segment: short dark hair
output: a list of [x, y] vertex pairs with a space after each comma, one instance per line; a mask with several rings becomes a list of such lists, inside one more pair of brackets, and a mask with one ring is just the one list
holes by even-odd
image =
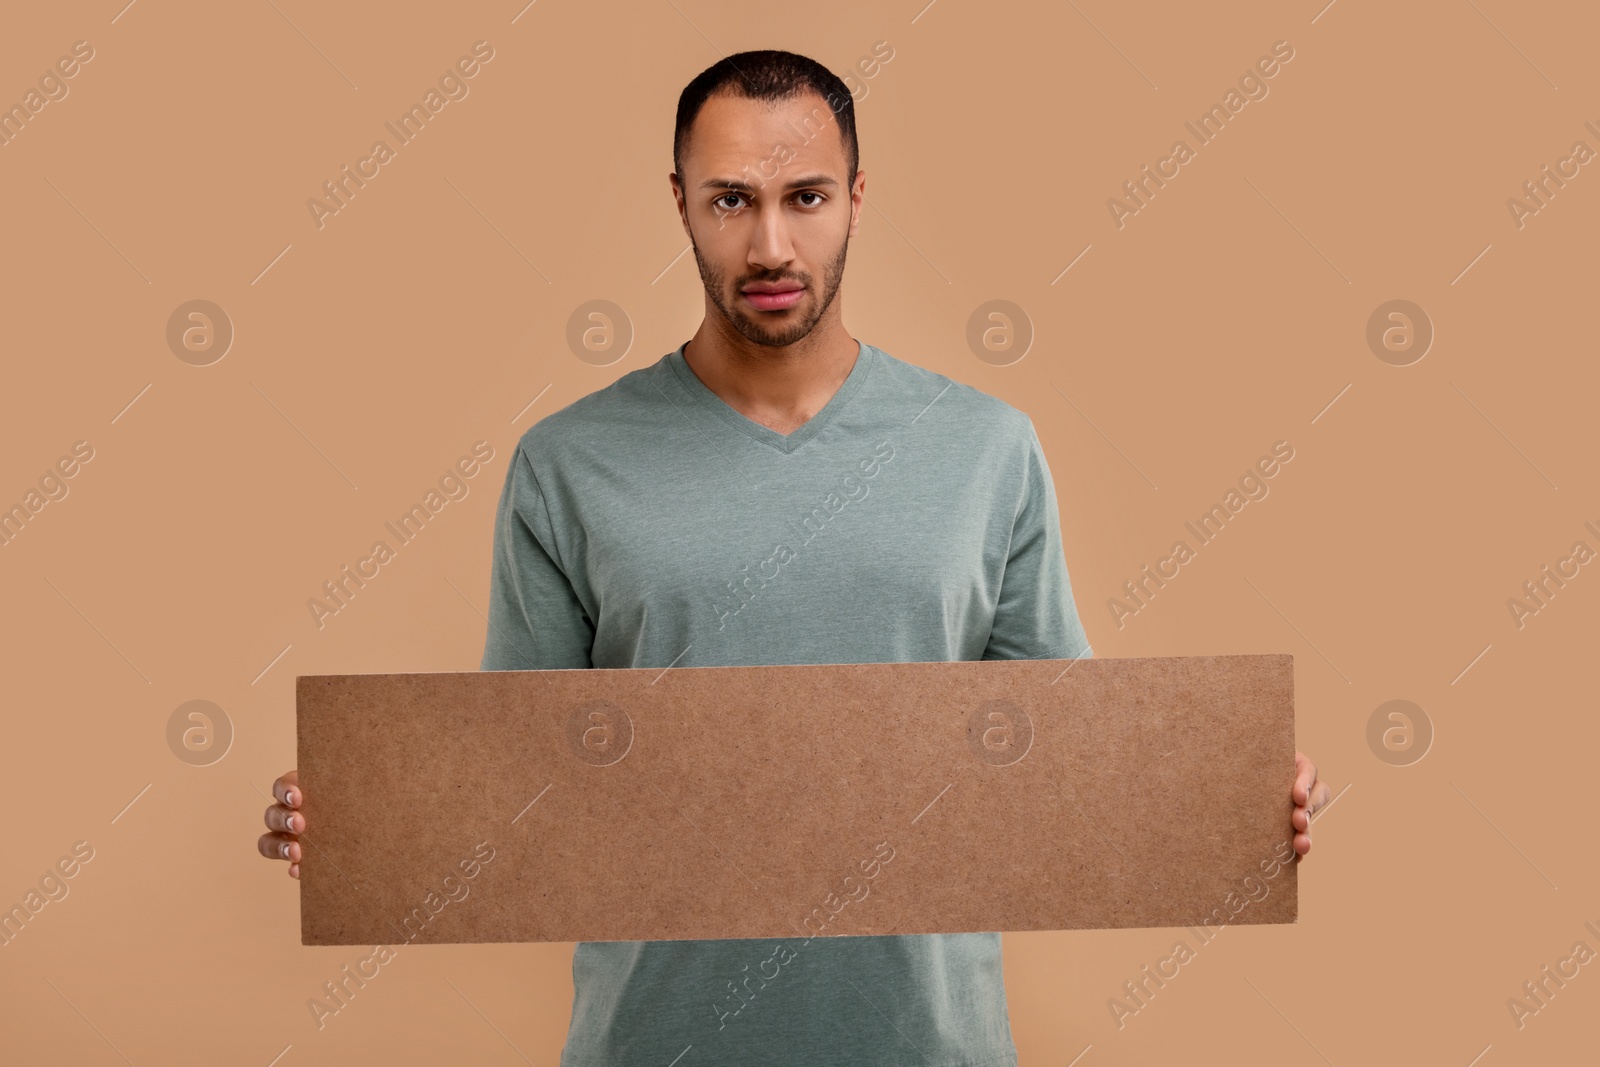
[[848, 165], [847, 184], [853, 184], [859, 165], [859, 149], [852, 96], [843, 81], [825, 67], [808, 57], [782, 50], [757, 50], [738, 53], [723, 59], [700, 73], [683, 89], [678, 102], [673, 152], [674, 168], [681, 184], [683, 177], [682, 161], [688, 145], [690, 128], [708, 98], [721, 91], [756, 100], [787, 100], [810, 90], [827, 101], [838, 126]]

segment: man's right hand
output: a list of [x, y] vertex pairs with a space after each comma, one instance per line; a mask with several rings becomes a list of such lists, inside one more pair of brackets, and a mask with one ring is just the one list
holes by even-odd
[[278, 802], [265, 810], [265, 823], [272, 832], [262, 835], [257, 846], [264, 857], [289, 861], [288, 874], [297, 880], [300, 875], [301, 846], [297, 835], [305, 831], [305, 816], [299, 809], [303, 802], [303, 793], [299, 785], [297, 770], [291, 770], [280, 777], [273, 783], [273, 792]]

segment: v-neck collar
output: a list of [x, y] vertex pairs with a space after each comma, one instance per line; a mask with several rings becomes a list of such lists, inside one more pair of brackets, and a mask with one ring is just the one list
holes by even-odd
[[697, 402], [701, 408], [715, 415], [722, 421], [758, 441], [784, 453], [791, 453], [822, 430], [864, 384], [876, 359], [876, 349], [858, 340], [858, 353], [850, 373], [826, 404], [806, 422], [789, 434], [781, 434], [736, 410], [701, 381], [684, 359], [683, 352], [687, 339], [665, 358], [682, 386]]

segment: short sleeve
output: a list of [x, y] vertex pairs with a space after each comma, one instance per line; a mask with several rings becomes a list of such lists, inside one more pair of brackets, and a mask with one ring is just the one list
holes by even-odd
[[492, 557], [487, 633], [480, 670], [527, 670], [590, 668], [594, 628], [560, 563], [546, 500], [532, 465], [520, 444], [514, 451], [496, 511]]
[[982, 659], [1063, 659], [1092, 657], [1092, 651], [1077, 611], [1067, 569], [1053, 482], [1037, 433], [1029, 419], [1025, 452], [1024, 487], [1014, 520], [998, 603], [989, 639]]

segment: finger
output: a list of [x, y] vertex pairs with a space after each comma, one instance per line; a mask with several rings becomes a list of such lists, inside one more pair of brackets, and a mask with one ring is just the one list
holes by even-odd
[[291, 862], [288, 868], [288, 872], [289, 876], [296, 879], [300, 879], [300, 864]]
[[263, 856], [274, 859], [284, 859], [297, 864], [302, 859], [301, 846], [297, 840], [291, 836], [277, 833], [262, 834], [258, 841], [258, 849]]
[[273, 787], [274, 796], [280, 802], [291, 808], [298, 808], [303, 800], [303, 794], [300, 788], [297, 770], [291, 770], [275, 780]]
[[1303, 857], [1307, 855], [1311, 848], [1311, 839], [1308, 833], [1299, 833], [1294, 836], [1293, 845], [1295, 851], [1299, 856]]
[[1291, 797], [1298, 806], [1305, 807], [1310, 799], [1313, 786], [1316, 780], [1317, 772], [1315, 764], [1302, 753], [1296, 751], [1296, 774], [1295, 785]]
[[292, 834], [303, 833], [305, 826], [305, 815], [279, 803], [265, 809], [264, 820], [267, 827], [272, 830]]

